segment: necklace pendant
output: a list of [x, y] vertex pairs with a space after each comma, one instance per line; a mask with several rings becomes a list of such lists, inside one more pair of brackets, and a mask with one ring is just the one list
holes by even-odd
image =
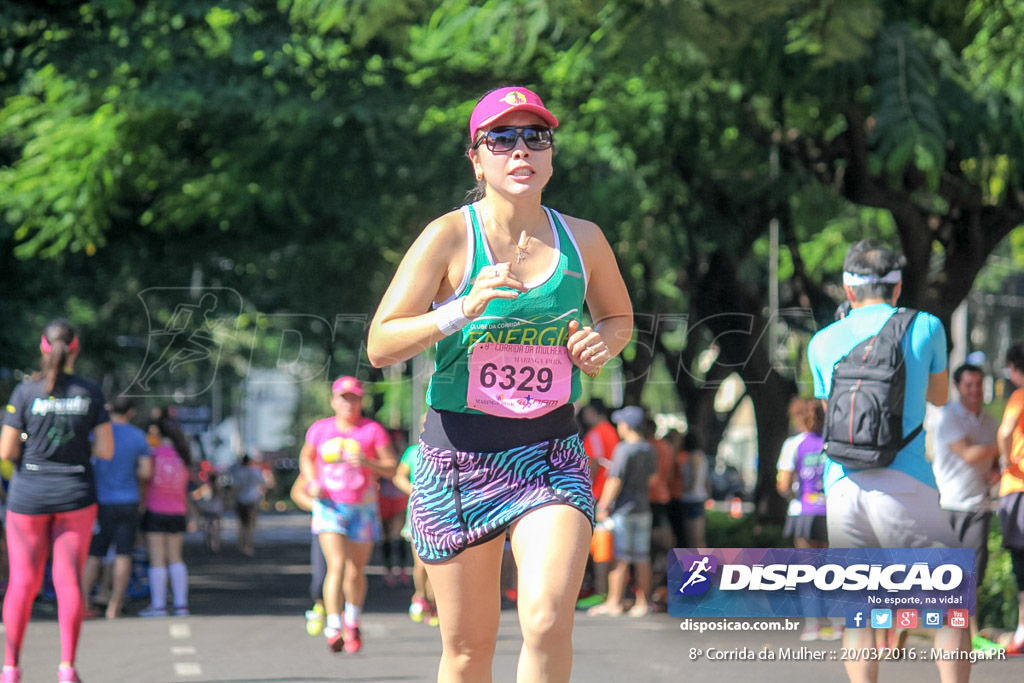
[[516, 264], [520, 263], [528, 257], [527, 245], [530, 238], [525, 231], [521, 231], [518, 242], [515, 245]]

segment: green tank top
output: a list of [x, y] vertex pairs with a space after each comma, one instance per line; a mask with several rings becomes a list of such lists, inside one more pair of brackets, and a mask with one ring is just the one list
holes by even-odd
[[[580, 319], [586, 291], [585, 273], [579, 248], [559, 213], [543, 206], [553, 231], [555, 247], [559, 253], [557, 264], [545, 280], [514, 299], [496, 299], [489, 302], [484, 314], [459, 331], [436, 343], [435, 371], [430, 381], [426, 397], [428, 405], [437, 410], [482, 414], [466, 405], [470, 352], [477, 342], [554, 346], [564, 346], [568, 338], [568, 322]], [[484, 235], [474, 205], [467, 205], [462, 209], [466, 222], [470, 256], [467, 260], [467, 271], [459, 288], [448, 301], [453, 300], [466, 294], [481, 269], [495, 263]], [[576, 401], [582, 392], [578, 367], [572, 368], [572, 385], [570, 401]]]

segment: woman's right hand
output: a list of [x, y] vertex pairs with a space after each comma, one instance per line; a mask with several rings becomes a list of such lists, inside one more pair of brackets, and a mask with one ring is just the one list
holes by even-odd
[[484, 312], [489, 302], [494, 299], [515, 299], [523, 292], [527, 291], [525, 286], [519, 278], [511, 274], [511, 263], [504, 262], [481, 268], [474, 282], [470, 291], [463, 300], [463, 313], [471, 320], [480, 317]]

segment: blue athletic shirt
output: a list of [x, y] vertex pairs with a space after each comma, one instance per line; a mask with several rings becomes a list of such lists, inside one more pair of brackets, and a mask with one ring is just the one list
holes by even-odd
[[[925, 414], [926, 393], [930, 375], [947, 369], [946, 335], [942, 323], [934, 316], [923, 311], [918, 313], [911, 328], [903, 338], [902, 346], [906, 367], [906, 389], [904, 398], [903, 433], [908, 434], [922, 424]], [[815, 397], [827, 400], [831, 388], [833, 368], [837, 362], [861, 342], [878, 333], [896, 309], [884, 302], [854, 309], [844, 318], [821, 330], [812, 337], [808, 349], [808, 359], [814, 382]], [[934, 489], [936, 485], [931, 465], [925, 457], [925, 434], [923, 429], [907, 446], [900, 450], [889, 468], [904, 472]], [[828, 459], [825, 466], [824, 482], [826, 497], [831, 486], [847, 475], [844, 467]]]
[[46, 392], [43, 380], [28, 380], [17, 386], [13, 392], [5, 411], [4, 424], [28, 434], [8, 494], [8, 509], [19, 514], [44, 514], [73, 511], [95, 503], [96, 497], [91, 458], [91, 432], [97, 426], [110, 421], [100, 387], [93, 382], [69, 374], [52, 392]]
[[150, 458], [150, 449], [145, 432], [133, 425], [114, 422], [112, 426], [114, 446], [114, 454], [111, 460], [92, 459], [94, 469], [98, 502], [103, 505], [127, 504], [138, 503], [140, 499], [137, 472], [139, 458]]

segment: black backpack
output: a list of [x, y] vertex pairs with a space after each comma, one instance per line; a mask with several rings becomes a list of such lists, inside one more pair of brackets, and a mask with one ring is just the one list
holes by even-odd
[[826, 407], [824, 430], [824, 452], [834, 461], [850, 469], [864, 469], [890, 466], [899, 451], [913, 440], [923, 429], [921, 424], [908, 435], [903, 436], [903, 411], [906, 382], [905, 365], [901, 342], [918, 312], [911, 309], [900, 308], [895, 311], [877, 334], [860, 343], [834, 365], [831, 388]]

